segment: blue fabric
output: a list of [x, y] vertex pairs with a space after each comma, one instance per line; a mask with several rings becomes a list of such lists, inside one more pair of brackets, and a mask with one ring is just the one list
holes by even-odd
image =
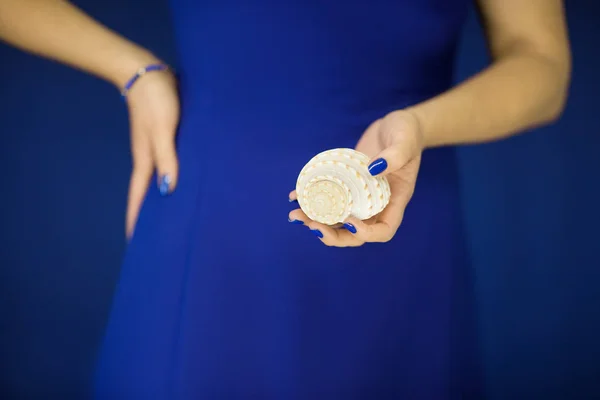
[[338, 2], [308, 1], [207, 1], [173, 0], [172, 7], [178, 45], [182, 111], [178, 142], [181, 170], [178, 188], [170, 197], [162, 197], [154, 186], [145, 200], [135, 235], [128, 248], [99, 362], [95, 388], [95, 399], [399, 399], [454, 399], [477, 390], [476, 354], [469, 269], [464, 245], [455, 150], [449, 147], [425, 152], [417, 188], [399, 232], [391, 242], [354, 248], [327, 248], [305, 228], [289, 224], [287, 194], [294, 186], [298, 172], [315, 153], [335, 147], [353, 147], [368, 124], [388, 112], [414, 104], [448, 89], [452, 81], [455, 51], [468, 6], [468, 0], [387, 0]]

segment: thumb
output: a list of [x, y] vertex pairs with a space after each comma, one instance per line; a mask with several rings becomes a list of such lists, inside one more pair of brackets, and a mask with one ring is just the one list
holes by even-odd
[[157, 184], [161, 195], [165, 196], [173, 192], [177, 185], [179, 168], [178, 159], [175, 146], [175, 140], [174, 135], [163, 135], [157, 135], [153, 141], [154, 158], [155, 160], [158, 179]]
[[372, 159], [368, 167], [370, 174], [374, 176], [380, 175], [383, 176], [394, 172], [405, 166], [413, 156], [407, 147], [407, 146], [402, 143], [395, 143], [385, 149]]

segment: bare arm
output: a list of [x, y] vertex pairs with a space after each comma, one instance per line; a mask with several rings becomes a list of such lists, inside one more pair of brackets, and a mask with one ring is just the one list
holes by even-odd
[[[30, 53], [54, 60], [105, 79], [120, 89], [141, 67], [160, 61], [153, 54], [105, 27], [65, 0], [0, 0], [0, 40]], [[179, 103], [174, 76], [170, 73], [146, 74], [127, 96], [129, 111], [133, 165], [129, 191], [126, 234], [131, 238], [143, 199], [149, 187], [153, 173], [157, 173], [160, 193], [166, 196], [176, 188], [178, 173], [178, 160], [175, 145], [175, 136], [179, 118]]]
[[141, 67], [149, 63], [158, 61], [154, 55], [124, 38], [97, 22], [66, 0], [0, 0], [0, 40], [25, 51], [63, 63], [105, 79], [119, 88]]
[[486, 142], [506, 137], [527, 129], [554, 121], [561, 113], [565, 105], [570, 78], [571, 60], [562, 0], [478, 0], [479, 9], [493, 59], [491, 66], [448, 92], [416, 106], [411, 109], [417, 116], [424, 134], [426, 147]]

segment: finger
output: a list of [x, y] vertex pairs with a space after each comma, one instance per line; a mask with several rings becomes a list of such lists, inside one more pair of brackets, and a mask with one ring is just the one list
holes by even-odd
[[306, 225], [310, 220], [301, 209], [297, 208], [289, 212], [288, 217], [288, 221], [293, 224], [300, 225]]
[[368, 224], [354, 217], [349, 217], [345, 222], [344, 226], [348, 232], [360, 241], [367, 243], [367, 242], [374, 243], [382, 243], [390, 241], [394, 236], [398, 226], [390, 224], [387, 220], [379, 221], [373, 224]]
[[154, 135], [152, 140], [154, 156], [157, 172], [158, 180], [157, 184], [161, 194], [164, 196], [173, 192], [177, 185], [179, 169], [179, 166], [175, 143], [175, 132], [166, 134], [162, 133]]
[[292, 202], [297, 201], [297, 195], [296, 190], [294, 190], [290, 192], [288, 196], [289, 202]]
[[314, 221], [311, 221], [307, 223], [308, 228], [326, 245], [332, 247], [357, 247], [363, 245], [364, 241], [354, 235], [347, 230], [325, 225]]
[[319, 223], [308, 218], [300, 208], [289, 212], [288, 219], [290, 222], [300, 224], [300, 222], [310, 229], [310, 231], [326, 245], [334, 247], [355, 247], [364, 244], [360, 240], [345, 229], [339, 229], [343, 226], [340, 224], [330, 226]]
[[368, 224], [354, 217], [349, 217], [344, 223], [344, 227], [353, 234], [360, 240], [366, 242], [377, 242], [382, 243], [390, 241], [393, 238], [401, 224], [404, 216], [405, 210], [412, 195], [412, 190], [406, 189], [401, 189], [401, 193], [390, 199], [390, 202], [382, 212], [376, 216], [376, 222], [372, 224]]
[[380, 175], [383, 176], [387, 175], [400, 169], [406, 165], [410, 160], [412, 153], [408, 148], [400, 143], [398, 143], [386, 148], [372, 159], [368, 167], [369, 172], [374, 176]]
[[138, 217], [142, 202], [147, 192], [148, 188], [153, 172], [153, 166], [151, 158], [147, 156], [147, 160], [143, 161], [134, 162], [134, 167], [131, 175], [129, 187], [128, 201], [126, 217], [126, 235], [129, 240], [132, 237]]
[[[307, 225], [312, 220], [299, 208], [289, 211], [288, 218], [288, 222], [299, 225]], [[333, 229], [338, 229], [343, 228], [343, 224], [340, 223], [328, 226]]]

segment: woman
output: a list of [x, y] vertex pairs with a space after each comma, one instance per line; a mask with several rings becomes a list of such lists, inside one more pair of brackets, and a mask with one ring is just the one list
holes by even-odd
[[[107, 29], [64, 0], [3, 0], [0, 4], [0, 35], [5, 41], [30, 52], [51, 58], [104, 78], [124, 93], [131, 115], [133, 165], [127, 214], [127, 235], [131, 238], [98, 366], [95, 388], [96, 399], [454, 399], [476, 394], [479, 385], [469, 291], [453, 145], [490, 142], [557, 119], [564, 106], [570, 73], [570, 57], [561, 0], [481, 0], [477, 2], [493, 58], [491, 66], [457, 87], [450, 88], [456, 49], [469, 4], [467, 0], [367, 0], [341, 3], [298, 1], [279, 2], [171, 1], [179, 53], [179, 84], [156, 56]], [[392, 186], [392, 202], [379, 217], [365, 222], [351, 217], [340, 230], [313, 222], [283, 199], [303, 165], [317, 152], [338, 147], [355, 147], [372, 157], [371, 174], [387, 176]]]

